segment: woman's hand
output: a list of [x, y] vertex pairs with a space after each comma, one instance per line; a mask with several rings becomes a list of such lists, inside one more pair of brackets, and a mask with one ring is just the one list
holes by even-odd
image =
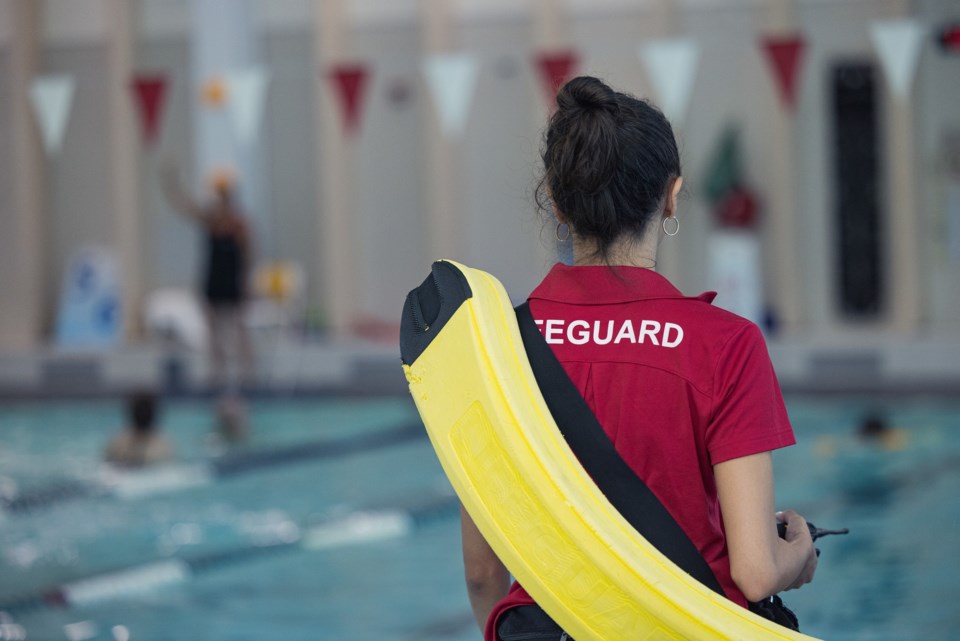
[[792, 509], [775, 513], [778, 523], [784, 523], [786, 527], [784, 539], [785, 543], [800, 549], [806, 560], [798, 576], [785, 590], [795, 589], [812, 581], [817, 565], [818, 559], [811, 535], [805, 519]]
[[812, 579], [816, 566], [816, 553], [805, 520], [794, 511], [782, 512], [782, 521], [787, 524], [787, 539], [780, 539], [777, 532], [774, 502], [772, 457], [768, 451], [719, 463], [714, 466], [714, 470], [730, 562], [732, 578], [748, 601], [758, 601], [784, 590], [799, 587]]

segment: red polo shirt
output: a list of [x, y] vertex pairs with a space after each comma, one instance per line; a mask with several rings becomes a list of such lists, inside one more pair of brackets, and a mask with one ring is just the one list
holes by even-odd
[[[716, 486], [712, 466], [724, 461], [795, 444], [779, 386], [760, 329], [749, 321], [710, 304], [715, 293], [687, 298], [658, 273], [643, 268], [594, 266], [576, 267], [557, 264], [529, 297], [531, 312], [547, 341], [626, 462], [647, 484], [699, 549], [730, 599], [746, 607], [746, 600], [732, 580]], [[493, 609], [485, 638], [494, 641], [496, 618], [508, 608], [534, 602], [516, 582], [507, 597]]]

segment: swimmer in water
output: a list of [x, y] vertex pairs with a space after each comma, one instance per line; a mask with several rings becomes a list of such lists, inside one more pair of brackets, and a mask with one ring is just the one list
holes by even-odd
[[131, 467], [141, 467], [169, 461], [173, 458], [173, 448], [165, 437], [157, 432], [156, 423], [157, 409], [155, 395], [149, 392], [138, 392], [128, 399], [128, 426], [112, 439], [105, 450], [105, 460], [110, 463]]

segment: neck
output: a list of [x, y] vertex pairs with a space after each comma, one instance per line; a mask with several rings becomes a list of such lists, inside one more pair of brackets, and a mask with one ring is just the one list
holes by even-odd
[[596, 242], [591, 239], [584, 239], [573, 236], [573, 250], [574, 266], [595, 266], [599, 265], [614, 266], [628, 266], [655, 269], [657, 260], [659, 239], [656, 233], [647, 233], [641, 239], [624, 235], [615, 240], [608, 248], [605, 256], [598, 252]]

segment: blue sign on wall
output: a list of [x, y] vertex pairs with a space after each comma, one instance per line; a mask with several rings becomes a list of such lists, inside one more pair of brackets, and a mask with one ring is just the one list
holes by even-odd
[[80, 250], [72, 258], [66, 268], [61, 291], [56, 330], [56, 343], [65, 347], [97, 347], [117, 345], [121, 336], [121, 289], [116, 261], [112, 253], [104, 249], [91, 247]]

